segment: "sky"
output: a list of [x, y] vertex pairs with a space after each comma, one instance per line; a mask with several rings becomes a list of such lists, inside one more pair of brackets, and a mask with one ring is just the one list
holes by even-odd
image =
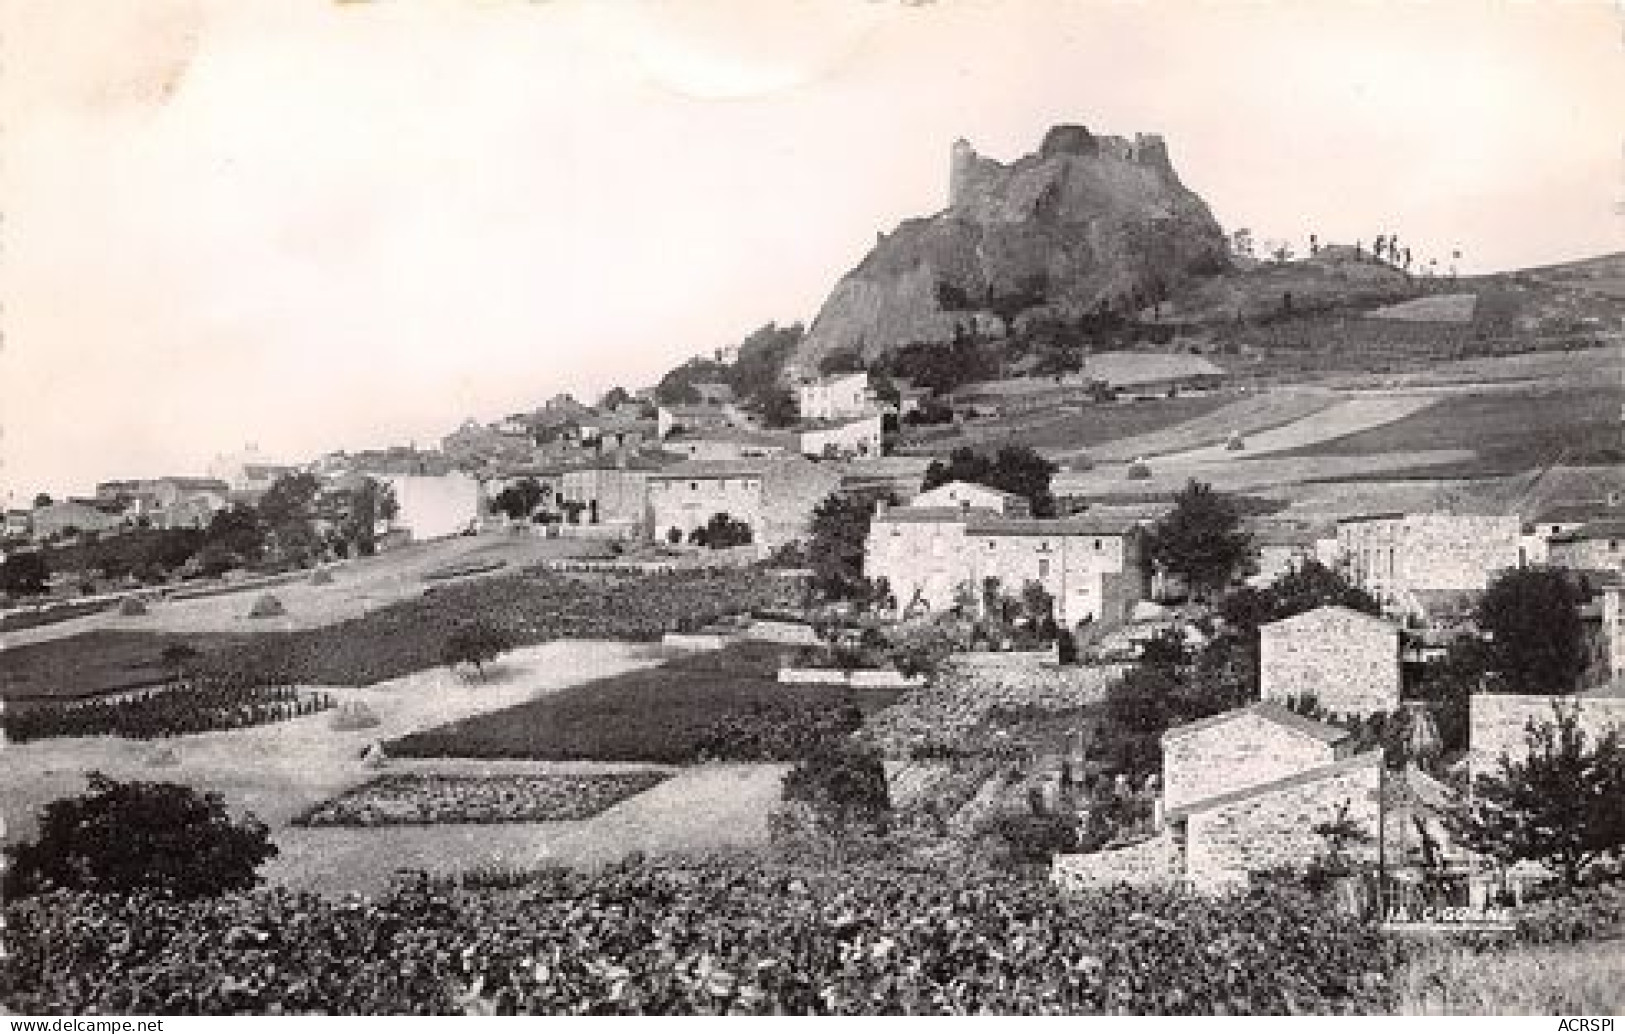
[[736, 342], [764, 322], [810, 322], [830, 289], [885, 230], [945, 205], [949, 147], [960, 136], [1002, 161], [1033, 151], [1050, 124], [1075, 121], [1103, 134], [1163, 133], [1181, 178], [1208, 201], [1221, 225], [1267, 239], [1350, 241], [1394, 231], [1423, 258], [1461, 249], [1463, 271], [1515, 268], [1625, 249], [1625, 16], [1605, 2], [1105, 2], [805, 0], [443, 0], [141, 0], [0, 0], [0, 495], [21, 506], [37, 491], [87, 492], [98, 479], [192, 473], [251, 443], [272, 458], [304, 461], [331, 449], [433, 443], [460, 423], [532, 408], [560, 390], [589, 400], [611, 385], [644, 386], [684, 358]]

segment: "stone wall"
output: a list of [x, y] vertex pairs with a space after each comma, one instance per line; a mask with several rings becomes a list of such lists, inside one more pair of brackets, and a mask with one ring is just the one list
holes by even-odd
[[1589, 741], [1593, 741], [1612, 727], [1625, 731], [1625, 698], [1609, 697], [1559, 697], [1536, 695], [1475, 694], [1470, 699], [1470, 761], [1474, 776], [1499, 772], [1499, 758], [1505, 754], [1518, 761], [1527, 755], [1526, 726], [1531, 720], [1538, 725], [1555, 721], [1554, 705], [1576, 709]]
[[779, 669], [776, 680], [782, 684], [805, 685], [822, 685], [874, 689], [899, 689], [919, 687], [924, 683], [920, 677], [909, 678], [894, 670], [862, 670], [844, 671], [836, 669], [810, 668], [787, 668]]
[[1163, 739], [1164, 808], [1169, 811], [1184, 808], [1201, 800], [1277, 780], [1333, 762], [1337, 757], [1333, 746], [1295, 731], [1255, 713], [1246, 710], [1231, 713], [1225, 720], [1181, 735], [1179, 729], [1171, 730]]
[[1181, 878], [1183, 865], [1180, 849], [1169, 832], [1165, 831], [1152, 838], [1127, 847], [1083, 854], [1058, 854], [1052, 859], [1051, 881], [1062, 890], [1072, 892], [1111, 887], [1122, 884], [1145, 887], [1171, 885]]
[[1301, 867], [1327, 851], [1327, 839], [1313, 831], [1314, 825], [1338, 819], [1343, 812], [1373, 837], [1369, 845], [1354, 850], [1375, 854], [1383, 773], [1382, 752], [1372, 751], [1283, 781], [1278, 787], [1232, 799], [1226, 798], [1189, 814], [1186, 825], [1185, 875], [1193, 889], [1207, 893], [1246, 881], [1247, 874], [1284, 866]]
[[1479, 516], [1425, 513], [1369, 519], [1349, 520], [1338, 524], [1338, 555], [1356, 582], [1379, 596], [1414, 590], [1483, 590], [1498, 571], [1518, 566], [1522, 532], [1518, 516]]
[[1327, 607], [1263, 626], [1260, 631], [1260, 689], [1263, 700], [1283, 700], [1311, 693], [1326, 710], [1334, 714], [1367, 714], [1394, 710], [1398, 706], [1401, 684], [1398, 631], [1393, 625], [1346, 609]]

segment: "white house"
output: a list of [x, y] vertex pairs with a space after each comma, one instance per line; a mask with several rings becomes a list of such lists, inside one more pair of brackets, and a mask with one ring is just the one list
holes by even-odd
[[864, 371], [823, 377], [801, 384], [798, 389], [799, 415], [805, 421], [842, 421], [864, 416], [877, 412], [875, 397], [870, 387], [868, 375]]
[[477, 527], [482, 513], [482, 492], [479, 480], [461, 471], [440, 475], [407, 475], [387, 474], [380, 477], [392, 490], [398, 509], [390, 526], [407, 530], [415, 542], [456, 535]]

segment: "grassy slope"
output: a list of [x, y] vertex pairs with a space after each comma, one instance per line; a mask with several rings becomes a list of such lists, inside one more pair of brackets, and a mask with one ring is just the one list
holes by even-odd
[[1515, 473], [1562, 461], [1573, 465], [1620, 463], [1620, 390], [1616, 387], [1595, 386], [1451, 396], [1409, 417], [1366, 431], [1279, 455], [1288, 456], [1368, 456], [1430, 450], [1467, 449], [1477, 452], [1475, 459], [1419, 470], [1417, 475], [1432, 478], [1482, 477]]
[[177, 635], [138, 630], [101, 629], [66, 638], [13, 647], [0, 654], [0, 701], [48, 697], [84, 697], [119, 692], [159, 684], [168, 676], [160, 660], [164, 647], [181, 642], [201, 651], [221, 649], [248, 638], [223, 635]]
[[757, 647], [681, 658], [661, 667], [629, 673], [568, 689], [552, 696], [408, 736], [388, 745], [389, 753], [400, 756], [514, 758], [682, 763], [694, 760], [694, 746], [719, 717], [759, 707], [832, 707], [851, 701], [868, 712], [891, 704], [899, 694], [888, 691], [867, 691], [854, 695], [826, 686], [789, 686], [776, 682], [779, 649]]

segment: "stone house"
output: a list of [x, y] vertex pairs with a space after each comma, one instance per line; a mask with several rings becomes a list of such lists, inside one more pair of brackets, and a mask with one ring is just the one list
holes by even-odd
[[1342, 519], [1337, 524], [1338, 561], [1352, 580], [1387, 604], [1398, 605], [1406, 593], [1418, 590], [1483, 590], [1499, 572], [1519, 566], [1522, 531], [1519, 517], [1423, 513], [1367, 515]]
[[33, 509], [29, 515], [34, 539], [41, 541], [75, 532], [81, 533], [88, 532], [105, 533], [126, 527], [127, 518], [111, 506], [98, 505], [92, 500], [69, 499]]
[[579, 511], [579, 523], [618, 525], [635, 528], [642, 534], [649, 522], [648, 479], [651, 471], [659, 469], [658, 463], [633, 458], [619, 464], [603, 464], [562, 471], [559, 488], [555, 498], [555, 509], [567, 503]]
[[657, 408], [656, 429], [658, 439], [663, 441], [678, 431], [695, 432], [715, 431], [749, 426], [749, 422], [741, 411], [732, 404], [716, 405], [664, 405]]
[[1309, 560], [1317, 559], [1317, 542], [1320, 536], [1319, 530], [1314, 524], [1304, 521], [1270, 520], [1249, 521], [1248, 530], [1253, 538], [1256, 550], [1257, 572], [1248, 578], [1248, 583], [1259, 587], [1270, 585]]
[[670, 542], [674, 537], [685, 543], [693, 531], [708, 524], [715, 514], [724, 513], [751, 526], [753, 541], [764, 554], [808, 535], [813, 509], [840, 486], [839, 472], [795, 455], [724, 461], [682, 461], [650, 473], [647, 478], [651, 536], [658, 542]]
[[1625, 518], [1610, 518], [1589, 522], [1579, 527], [1548, 539], [1548, 561], [1553, 565], [1573, 570], [1625, 573]]
[[799, 451], [806, 456], [816, 458], [836, 458], [881, 456], [884, 452], [882, 415], [877, 411], [855, 417], [803, 422], [797, 429]]
[[1469, 767], [1473, 778], [1499, 771], [1499, 760], [1503, 754], [1517, 761], [1526, 756], [1528, 751], [1526, 732], [1529, 722], [1538, 725], [1555, 722], [1557, 708], [1573, 709], [1591, 742], [1613, 728], [1625, 733], [1625, 696], [1616, 695], [1615, 687], [1607, 687], [1603, 691], [1569, 696], [1497, 694], [1473, 694], [1469, 702]]
[[1141, 526], [1133, 520], [1085, 515], [1058, 519], [1031, 519], [962, 504], [954, 507], [911, 506], [879, 508], [865, 546], [865, 575], [887, 580], [895, 604], [901, 612], [946, 610], [967, 590], [980, 602], [988, 585], [1007, 595], [1019, 595], [1028, 581], [1039, 582], [1055, 601], [1057, 620], [1069, 625], [1092, 620], [1116, 625], [1128, 619], [1134, 604], [1146, 596], [1147, 583]]
[[1282, 701], [1311, 694], [1330, 714], [1365, 715], [1397, 709], [1401, 688], [1399, 628], [1389, 621], [1340, 606], [1325, 606], [1260, 627], [1260, 694], [1264, 700]]
[[868, 373], [862, 371], [821, 377], [798, 385], [798, 412], [803, 421], [843, 421], [878, 413], [875, 396], [870, 386]]
[[4, 536], [8, 538], [28, 538], [32, 532], [32, 512], [25, 509], [7, 509], [4, 516]]
[[1325, 851], [1326, 842], [1312, 827], [1344, 816], [1376, 834], [1384, 772], [1380, 749], [1354, 755], [1348, 731], [1300, 716], [1277, 703], [1265, 701], [1166, 731], [1162, 739], [1164, 795], [1161, 818], [1182, 862], [1180, 875], [1196, 890], [1215, 890], [1246, 879], [1248, 874], [1284, 865], [1304, 865]]
[[960, 508], [967, 507], [991, 511], [1005, 517], [1031, 517], [1031, 507], [1028, 499], [1019, 495], [972, 482], [956, 481], [922, 492], [909, 501], [909, 506], [920, 508]]
[[423, 541], [461, 534], [476, 528], [486, 509], [481, 481], [460, 471], [436, 475], [386, 474], [378, 478], [389, 486], [397, 504], [397, 514], [390, 522], [390, 529], [408, 532], [412, 541]]
[[662, 450], [691, 460], [722, 461], [782, 455], [795, 451], [797, 440], [794, 434], [789, 433], [729, 427], [674, 432], [662, 444]]

